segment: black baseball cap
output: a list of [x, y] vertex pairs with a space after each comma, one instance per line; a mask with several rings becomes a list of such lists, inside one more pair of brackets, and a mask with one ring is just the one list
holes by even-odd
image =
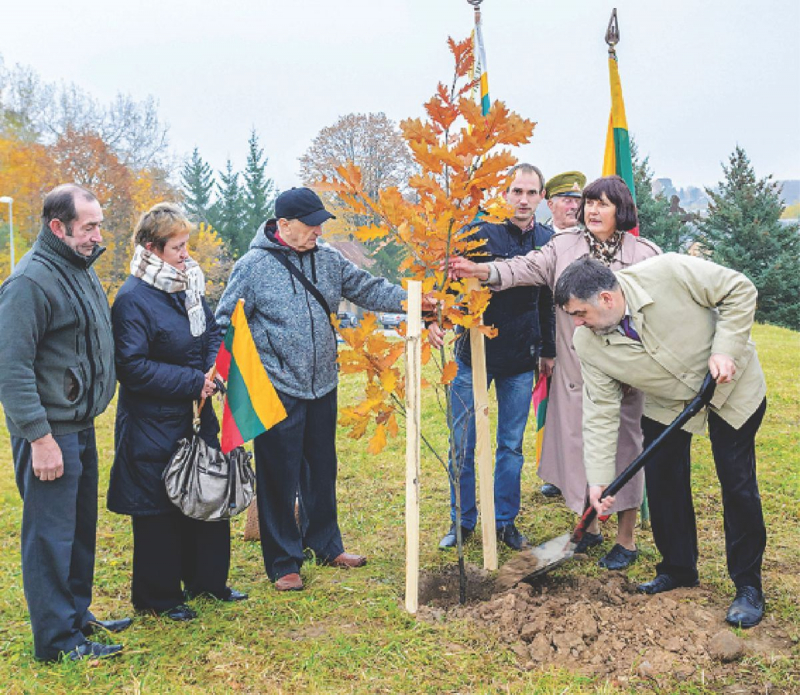
[[322, 200], [313, 190], [303, 187], [295, 187], [283, 192], [275, 200], [275, 215], [277, 219], [284, 218], [288, 220], [296, 219], [311, 227], [320, 225], [327, 220], [336, 217], [325, 209]]

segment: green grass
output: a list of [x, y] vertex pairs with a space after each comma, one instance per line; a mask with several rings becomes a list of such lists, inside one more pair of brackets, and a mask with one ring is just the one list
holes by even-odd
[[[512, 651], [473, 623], [421, 623], [404, 612], [404, 437], [397, 438], [378, 457], [366, 454], [366, 439], [357, 442], [340, 434], [339, 515], [347, 548], [369, 555], [368, 567], [352, 572], [312, 566], [302, 568], [307, 590], [287, 595], [275, 592], [265, 577], [258, 544], [242, 542], [243, 517], [235, 520], [230, 584], [251, 594], [248, 603], [231, 605], [201, 599], [193, 603], [200, 617], [192, 623], [179, 625], [153, 618], [139, 618], [123, 636], [125, 656], [93, 667], [83, 663], [42, 664], [34, 661], [20, 569], [19, 540], [21, 505], [14, 483], [8, 434], [0, 432], [0, 450], [6, 473], [0, 480], [0, 690], [10, 693], [285, 693], [310, 692], [407, 693], [617, 693], [637, 690], [559, 670], [521, 672]], [[769, 534], [764, 570], [769, 612], [796, 641], [800, 638], [800, 539], [797, 532], [800, 515], [800, 335], [784, 329], [758, 326], [754, 332], [768, 380], [769, 409], [758, 440], [759, 476]], [[97, 421], [101, 469], [101, 491], [94, 610], [101, 619], [130, 615], [129, 590], [132, 546], [129, 519], [105, 511], [105, 489], [113, 453], [113, 407]], [[707, 440], [696, 437], [693, 476], [700, 531], [701, 581], [725, 602], [733, 595], [725, 566], [720, 497]], [[448, 524], [447, 478], [439, 463], [423, 449], [421, 531], [421, 567], [434, 571], [454, 559], [436, 548]], [[524, 469], [521, 529], [537, 543], [571, 528], [575, 517], [557, 504], [543, 504], [533, 466]], [[773, 662], [749, 658], [740, 665], [772, 692], [789, 692], [798, 687], [797, 644], [792, 659]], [[446, 428], [435, 400], [429, 392], [424, 399], [423, 433], [446, 452]], [[629, 572], [632, 579], [650, 579], [657, 556], [648, 532], [638, 535], [644, 556]], [[707, 693], [701, 683], [673, 681], [660, 692]], [[358, 393], [358, 380], [349, 376], [341, 381], [340, 404], [350, 402]], [[600, 572], [590, 563], [572, 563], [558, 571], [575, 575]], [[481, 565], [479, 544], [468, 545], [468, 560]], [[525, 449], [530, 461], [530, 436]]]

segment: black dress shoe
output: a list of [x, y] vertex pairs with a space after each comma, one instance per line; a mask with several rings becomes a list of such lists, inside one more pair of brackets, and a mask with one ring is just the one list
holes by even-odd
[[585, 554], [591, 548], [602, 544], [604, 540], [602, 533], [598, 533], [596, 534], [585, 531], [583, 536], [576, 546], [574, 552], [576, 554]]
[[175, 621], [184, 622], [190, 621], [196, 618], [197, 616], [196, 612], [184, 604], [179, 604], [179, 605], [167, 611], [160, 613], [160, 617], [165, 617]]
[[512, 523], [497, 529], [497, 539], [503, 543], [512, 550], [519, 551], [526, 547], [530, 546], [528, 539], [517, 529], [514, 523]]
[[693, 587], [698, 586], [699, 582], [696, 578], [693, 582], [683, 582], [668, 574], [658, 574], [655, 578], [649, 582], [643, 583], [637, 586], [637, 591], [641, 593], [650, 594], [657, 594], [673, 590], [680, 587]]
[[753, 627], [759, 623], [763, 617], [765, 604], [763, 594], [759, 589], [751, 586], [744, 586], [737, 588], [736, 596], [729, 609], [726, 616], [726, 620], [728, 623], [741, 628], [749, 628]]
[[610, 570], [620, 570], [626, 568], [636, 560], [639, 554], [639, 550], [628, 550], [619, 544], [615, 544], [609, 552], [598, 561], [598, 565], [603, 568]]
[[247, 593], [241, 592], [229, 587], [227, 596], [223, 597], [216, 597], [220, 600], [224, 602], [235, 602], [248, 600], [249, 596]]
[[542, 495], [549, 498], [553, 498], [561, 496], [562, 494], [561, 490], [557, 486], [547, 483], [541, 486], [540, 491]]
[[86, 641], [64, 655], [64, 658], [74, 661], [80, 660], [85, 658], [90, 659], [97, 659], [110, 657], [118, 654], [122, 651], [123, 646], [118, 644], [110, 645], [102, 644], [90, 641]]
[[[456, 547], [457, 543], [455, 524], [452, 524], [449, 531], [441, 540], [439, 544], [439, 549], [448, 549]], [[462, 525], [461, 529], [462, 537], [462, 542], [466, 542], [474, 533], [474, 529], [468, 529]]]
[[188, 589], [183, 592], [185, 600], [190, 600], [205, 595], [224, 602], [232, 602], [248, 600], [249, 595], [226, 586], [225, 593], [219, 594], [212, 592], [202, 592], [198, 593], [188, 590]]
[[111, 633], [118, 633], [123, 631], [130, 627], [133, 621], [130, 617], [118, 620], [104, 621], [97, 620], [87, 623], [81, 630], [84, 636], [88, 637], [101, 630], [104, 630]]

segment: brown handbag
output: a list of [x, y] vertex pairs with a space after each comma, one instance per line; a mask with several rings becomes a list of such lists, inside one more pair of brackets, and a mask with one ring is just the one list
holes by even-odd
[[248, 509], [244, 532], [244, 541], [260, 541], [260, 531], [257, 506], [255, 496], [253, 499]]
[[[260, 541], [260, 528], [259, 524], [256, 498], [254, 495], [247, 514], [244, 532], [244, 541]], [[299, 498], [295, 503], [295, 521], [300, 528], [300, 515]]]

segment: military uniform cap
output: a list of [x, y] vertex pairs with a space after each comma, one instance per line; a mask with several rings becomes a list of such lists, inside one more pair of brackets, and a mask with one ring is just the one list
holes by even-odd
[[558, 196], [581, 197], [583, 189], [586, 183], [586, 176], [582, 173], [578, 171], [568, 171], [554, 176], [546, 182], [545, 186], [547, 199]]

